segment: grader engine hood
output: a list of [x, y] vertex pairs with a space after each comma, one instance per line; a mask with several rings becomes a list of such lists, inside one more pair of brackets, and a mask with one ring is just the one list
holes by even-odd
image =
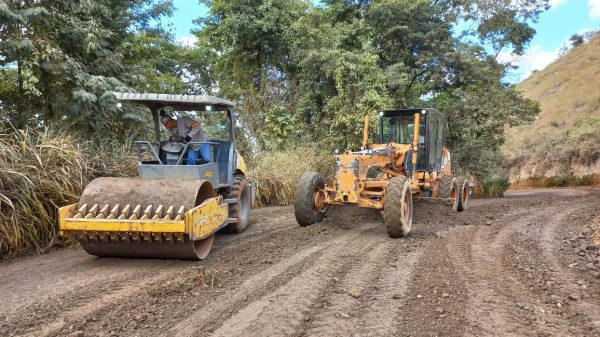
[[356, 152], [346, 151], [345, 153], [335, 156], [335, 178], [334, 185], [330, 187], [329, 191], [334, 192], [333, 203], [359, 203], [361, 192], [364, 190], [368, 172], [370, 167], [379, 167], [391, 164], [395, 147], [382, 144], [370, 149]]
[[345, 154], [335, 156], [335, 166], [336, 170], [335, 175], [335, 187], [337, 192], [334, 200], [337, 202], [343, 202], [358, 203], [358, 197], [357, 193], [358, 187], [357, 185], [359, 173], [359, 156], [349, 153], [343, 153]]

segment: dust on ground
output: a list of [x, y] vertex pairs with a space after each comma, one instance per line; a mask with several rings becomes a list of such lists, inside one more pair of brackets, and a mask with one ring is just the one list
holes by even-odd
[[386, 235], [381, 216], [377, 211], [347, 207], [332, 207], [324, 222], [305, 228], [296, 225], [291, 207], [272, 207], [251, 211], [252, 222], [247, 231], [239, 235], [218, 235], [209, 259], [198, 262], [185, 261], [95, 258], [77, 248], [57, 250], [45, 255], [19, 258], [0, 263], [0, 336], [401, 336], [589, 336], [600, 335], [600, 255], [596, 242], [600, 216], [600, 191], [588, 189], [510, 191], [505, 198], [471, 200], [469, 209], [461, 213], [452, 212], [449, 204], [438, 201], [419, 201], [415, 203], [415, 218], [411, 235], [404, 239], [390, 239]]

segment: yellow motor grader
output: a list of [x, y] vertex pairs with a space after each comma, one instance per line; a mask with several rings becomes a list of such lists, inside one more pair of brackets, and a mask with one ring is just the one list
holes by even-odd
[[335, 173], [333, 181], [326, 183], [324, 177], [316, 172], [308, 172], [302, 175], [295, 192], [294, 209], [296, 220], [302, 226], [307, 226], [323, 220], [325, 213], [331, 205], [356, 205], [360, 207], [375, 208], [382, 212], [388, 235], [394, 238], [407, 236], [411, 230], [413, 213], [413, 198], [429, 198], [452, 199], [453, 210], [461, 212], [467, 208], [473, 184], [466, 178], [452, 176], [450, 153], [445, 146], [445, 137], [447, 133], [447, 124], [443, 115], [435, 109], [402, 109], [379, 112], [379, 126], [380, 140], [378, 144], [368, 144], [369, 118], [365, 116], [364, 135], [361, 151], [356, 152], [348, 151], [335, 155]]
[[[208, 255], [214, 239], [214, 233], [222, 228], [230, 232], [238, 233], [246, 228], [253, 195], [251, 186], [246, 177], [246, 164], [235, 148], [233, 102], [210, 96], [125, 93], [114, 93], [118, 101], [145, 106], [152, 112], [156, 141], [135, 141], [139, 176], [134, 178], [98, 178], [89, 183], [82, 194], [79, 203], [59, 208], [59, 227], [61, 236], [78, 238], [84, 250], [90, 254], [98, 256], [194, 259], [203, 259]], [[204, 142], [174, 142], [162, 139], [159, 121], [160, 109], [171, 109], [180, 113], [194, 113], [208, 121], [215, 121], [213, 129], [207, 130], [207, 125], [202, 126], [210, 138]], [[210, 161], [197, 160], [196, 165], [185, 165], [188, 146], [210, 144]]]

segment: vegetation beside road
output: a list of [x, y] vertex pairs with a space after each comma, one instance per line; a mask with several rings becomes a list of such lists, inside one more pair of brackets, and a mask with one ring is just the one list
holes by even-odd
[[85, 141], [80, 136], [54, 129], [17, 129], [0, 127], [0, 256], [25, 251], [42, 251], [54, 243], [57, 235], [57, 208], [77, 201], [79, 196], [89, 181], [98, 176], [123, 176], [135, 174], [136, 162], [132, 155], [128, 144], [104, 143], [100, 141]]

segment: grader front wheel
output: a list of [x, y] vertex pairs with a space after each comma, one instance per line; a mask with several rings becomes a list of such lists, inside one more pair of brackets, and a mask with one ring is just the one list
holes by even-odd
[[322, 175], [316, 172], [307, 172], [302, 175], [300, 179], [296, 190], [294, 202], [294, 211], [297, 222], [303, 227], [308, 226], [323, 220], [325, 207], [324, 202], [324, 195], [325, 181]]
[[395, 238], [406, 237], [410, 232], [412, 225], [413, 207], [412, 194], [409, 180], [397, 176], [389, 181], [385, 197], [384, 221], [389, 236]]

